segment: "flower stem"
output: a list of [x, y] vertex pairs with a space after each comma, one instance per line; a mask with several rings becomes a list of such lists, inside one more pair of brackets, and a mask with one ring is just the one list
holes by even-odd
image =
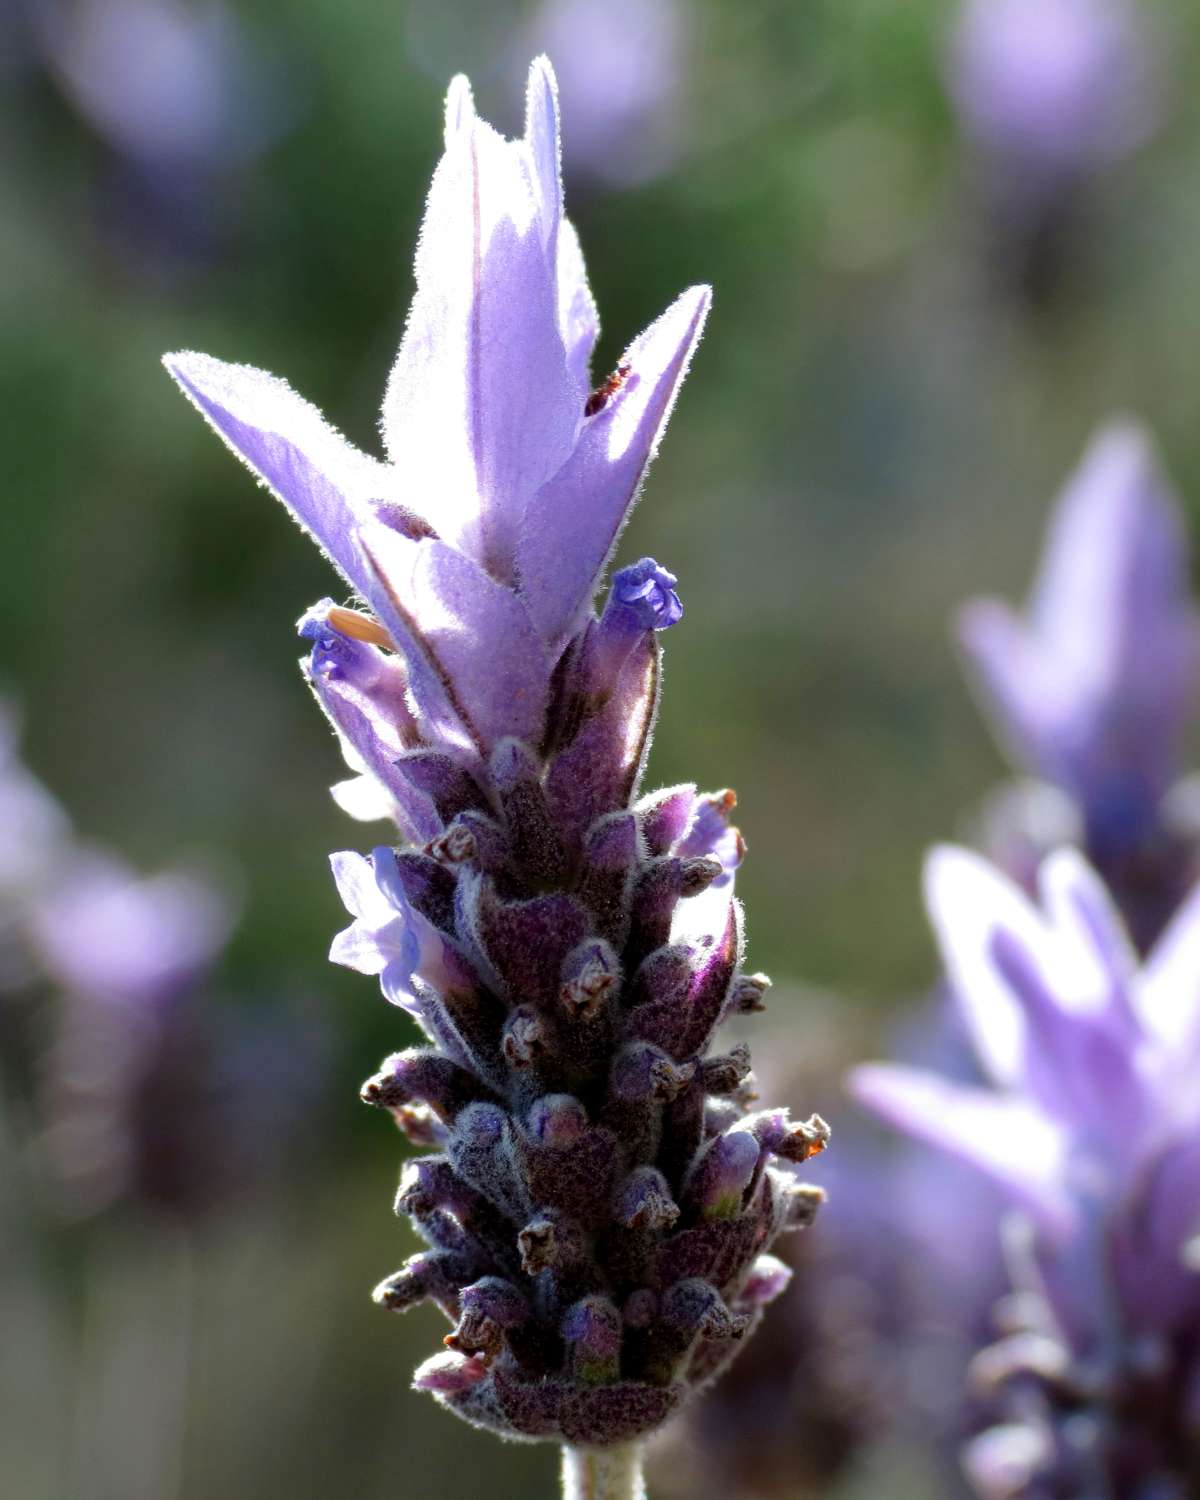
[[580, 1449], [564, 1447], [562, 1455], [562, 1500], [647, 1500], [643, 1474], [641, 1447], [635, 1443], [624, 1447], [605, 1449]]

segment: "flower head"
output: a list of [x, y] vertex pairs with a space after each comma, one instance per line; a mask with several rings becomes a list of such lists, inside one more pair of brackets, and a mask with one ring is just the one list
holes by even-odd
[[[969, 1162], [1001, 1185], [1026, 1228], [1009, 1241], [1017, 1289], [1025, 1294], [1026, 1324], [981, 1358], [981, 1375], [995, 1390], [1033, 1374], [1048, 1382], [1047, 1432], [1091, 1382], [1088, 1402], [1103, 1416], [1091, 1460], [1118, 1473], [1123, 1419], [1152, 1376], [1160, 1399], [1184, 1403], [1200, 1372], [1183, 1338], [1200, 1317], [1200, 1279], [1187, 1251], [1200, 1225], [1200, 1098], [1194, 1084], [1200, 1064], [1200, 897], [1193, 895], [1141, 967], [1100, 881], [1073, 850], [1056, 853], [1041, 868], [1041, 910], [983, 861], [964, 850], [935, 851], [927, 871], [927, 898], [957, 999], [990, 1087], [964, 1085], [913, 1069], [872, 1065], [851, 1076], [858, 1098], [896, 1126]], [[982, 1474], [1007, 1474], [1016, 1449], [1000, 1434], [974, 1453]], [[1143, 1473], [1159, 1479], [1179, 1461], [1169, 1451], [1150, 1453]], [[1059, 1448], [1048, 1438], [1036, 1463], [1050, 1463]], [[1042, 1493], [1000, 1487], [985, 1494]]]
[[509, 143], [476, 117], [465, 79], [449, 87], [445, 152], [435, 173], [416, 261], [417, 290], [383, 407], [386, 463], [356, 452], [274, 377], [193, 354], [167, 357], [167, 366], [199, 410], [320, 544], [371, 613], [322, 601], [300, 621], [312, 651], [304, 669], [357, 777], [334, 792], [353, 813], [393, 817], [407, 846], [334, 856], [334, 874], [354, 923], [335, 939], [332, 958], [380, 978], [386, 996], [414, 1016], [428, 1043], [390, 1056], [362, 1092], [431, 1153], [408, 1162], [397, 1202], [429, 1246], [378, 1287], [377, 1300], [396, 1311], [432, 1299], [455, 1325], [443, 1351], [418, 1370], [415, 1384], [471, 1420], [506, 1434], [595, 1446], [625, 1442], [657, 1427], [690, 1390], [721, 1368], [782, 1282], [760, 1255], [780, 1231], [811, 1218], [814, 1197], [771, 1163], [802, 1161], [825, 1146], [823, 1121], [792, 1124], [780, 1109], [749, 1114], [748, 1055], [709, 1056], [710, 1039], [727, 1012], [760, 1006], [764, 980], [741, 974], [742, 926], [730, 879], [743, 847], [729, 820], [733, 794], [700, 799], [692, 785], [638, 798], [658, 697], [661, 632], [683, 614], [673, 576], [649, 558], [617, 572], [600, 616], [591, 600], [666, 422], [708, 310], [708, 289], [688, 290], [629, 347], [614, 373], [591, 391], [588, 367], [597, 324], [577, 241], [562, 211], [556, 90], [544, 59], [531, 67], [525, 137]]
[[[1066, 797], [1065, 822], [1078, 821], [1080, 841], [1112, 886], [1141, 944], [1157, 933], [1181, 894], [1182, 861], [1165, 797], [1178, 775], [1180, 737], [1196, 704], [1199, 634], [1189, 587], [1187, 551], [1180, 514], [1147, 435], [1132, 425], [1112, 425], [1097, 436], [1059, 500], [1025, 618], [997, 600], [975, 599], [960, 614], [959, 631], [967, 662], [1001, 739], [1019, 766], [1056, 787]], [[1007, 813], [1034, 817], [1039, 804], [1026, 798]], [[1064, 816], [1055, 816], [1061, 842]]]

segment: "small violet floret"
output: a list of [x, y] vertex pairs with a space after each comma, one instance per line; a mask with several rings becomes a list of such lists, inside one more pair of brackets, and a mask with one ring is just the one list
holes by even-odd
[[677, 578], [650, 558], [645, 558], [635, 564], [619, 570], [612, 577], [612, 602], [628, 610], [641, 628], [664, 629], [680, 621], [683, 614], [682, 604], [675, 590]]
[[714, 1033], [728, 1014], [761, 1009], [766, 977], [743, 972], [743, 922], [732, 879], [745, 847], [730, 821], [733, 793], [700, 796], [690, 784], [643, 796], [640, 787], [659, 697], [662, 632], [683, 615], [674, 576], [649, 558], [617, 571], [601, 614], [592, 601], [666, 425], [708, 312], [709, 289], [690, 288], [626, 349], [613, 374], [594, 387], [588, 366], [599, 328], [576, 235], [563, 213], [556, 83], [544, 58], [530, 68], [525, 136], [508, 142], [477, 116], [464, 78], [449, 86], [444, 153], [434, 175], [416, 260], [416, 290], [382, 410], [386, 461], [357, 452], [276, 377], [194, 353], [168, 356], [167, 367], [202, 415], [322, 547], [355, 596], [353, 608], [322, 600], [299, 623], [311, 651], [302, 668], [354, 774], [333, 793], [352, 816], [393, 821], [399, 844], [333, 855], [334, 879], [354, 922], [333, 941], [332, 959], [379, 978], [386, 997], [416, 1020], [425, 1043], [392, 1054], [362, 1089], [426, 1153], [408, 1161], [397, 1202], [427, 1245], [375, 1292], [390, 1310], [432, 1300], [454, 1327], [414, 1383], [469, 1420], [504, 1434], [590, 1448], [627, 1444], [650, 1432], [728, 1361], [786, 1279], [767, 1252], [778, 1233], [809, 1223], [820, 1192], [796, 1182], [792, 1166], [823, 1149], [829, 1132], [817, 1116], [797, 1126], [779, 1109], [750, 1116], [749, 1051], [709, 1055]]

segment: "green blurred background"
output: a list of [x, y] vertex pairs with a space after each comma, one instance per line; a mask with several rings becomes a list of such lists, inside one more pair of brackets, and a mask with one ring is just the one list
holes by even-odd
[[1095, 423], [1126, 409], [1151, 423], [1189, 508], [1200, 495], [1200, 147], [1194, 6], [1147, 3], [1171, 61], [1164, 126], [1146, 148], [1088, 185], [1051, 290], [1030, 298], [998, 259], [976, 158], [963, 144], [943, 84], [950, 5], [923, 0], [683, 0], [659, 88], [624, 137], [573, 151], [572, 73], [591, 67], [606, 93], [622, 94], [621, 52], [563, 59], [557, 23], [517, 0], [230, 0], [220, 25], [235, 66], [221, 81], [219, 150], [146, 162], [105, 100], [171, 74], [152, 31], [98, 55], [103, 97], [46, 36], [90, 7], [8, 3], [0, 22], [0, 472], [3, 476], [0, 690], [24, 710], [24, 757], [87, 832], [148, 870], [198, 852], [236, 869], [246, 909], [221, 977], [231, 993], [316, 996], [332, 1035], [321, 1123], [289, 1164], [286, 1193], [215, 1217], [197, 1237], [129, 1218], [54, 1238], [54, 1258], [11, 1259], [15, 1303], [53, 1291], [58, 1311], [0, 1340], [9, 1371], [0, 1440], [15, 1497], [206, 1498], [551, 1494], [552, 1452], [500, 1447], [407, 1392], [408, 1372], [441, 1333], [432, 1310], [388, 1320], [366, 1293], [413, 1248], [389, 1208], [398, 1150], [386, 1123], [356, 1103], [357, 1083], [407, 1032], [368, 980], [326, 966], [325, 951], [342, 918], [325, 855], [375, 838], [337, 812], [325, 789], [343, 774], [334, 744], [298, 677], [292, 621], [333, 585], [317, 552], [198, 422], [157, 365], [164, 349], [194, 348], [282, 373], [353, 439], [373, 447], [379, 397], [403, 323], [425, 187], [439, 150], [441, 94], [452, 72], [470, 72], [483, 115], [516, 132], [527, 58], [547, 46], [562, 75], [568, 206], [580, 230], [604, 324], [596, 372], [688, 282], [714, 283], [715, 311], [621, 559], [650, 553], [678, 573], [687, 619], [667, 640], [667, 680], [649, 780], [736, 786], [750, 857], [741, 876], [755, 966], [830, 991], [876, 1023], [935, 971], [916, 881], [922, 848], [950, 833], [1001, 768], [959, 676], [946, 625], [953, 605], [976, 591], [1023, 591], [1048, 503]]

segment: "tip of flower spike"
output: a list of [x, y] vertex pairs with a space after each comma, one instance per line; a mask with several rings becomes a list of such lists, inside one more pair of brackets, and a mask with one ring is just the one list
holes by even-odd
[[612, 578], [612, 600], [631, 611], [642, 628], [658, 630], [669, 628], [682, 618], [683, 606], [675, 589], [678, 579], [651, 558], [643, 558], [639, 562], [617, 571]]
[[473, 94], [469, 79], [463, 73], [452, 78], [447, 90], [445, 110], [445, 142], [448, 149], [456, 137], [471, 124], [475, 117]]

